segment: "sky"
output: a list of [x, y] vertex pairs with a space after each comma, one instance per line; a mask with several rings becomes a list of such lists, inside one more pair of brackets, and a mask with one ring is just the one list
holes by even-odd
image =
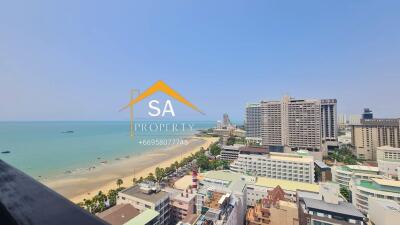
[[[244, 120], [245, 104], [262, 100], [278, 100], [284, 95], [290, 95], [296, 98], [337, 98], [339, 113], [360, 114], [364, 107], [372, 108], [376, 117], [400, 117], [400, 1], [353, 0], [303, 1], [236, 0], [224, 1], [207, 0], [111, 1], [88, 0], [50, 1], [25, 1], [15, 0], [0, 2], [0, 121], [38, 120], [129, 120], [129, 111], [118, 112], [120, 108], [129, 102], [129, 93], [132, 88], [144, 90], [158, 80], [164, 81], [207, 114], [201, 115], [173, 101], [177, 116], [182, 119], [209, 120], [221, 119], [224, 112], [228, 113], [233, 120]], [[147, 106], [145, 102], [138, 106], [137, 117], [146, 114]]]

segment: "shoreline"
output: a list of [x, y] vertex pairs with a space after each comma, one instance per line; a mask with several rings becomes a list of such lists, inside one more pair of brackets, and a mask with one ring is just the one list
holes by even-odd
[[217, 141], [217, 138], [195, 137], [191, 137], [187, 145], [166, 146], [163, 150], [159, 149], [140, 154], [140, 155], [113, 161], [109, 163], [96, 166], [95, 170], [82, 171], [71, 174], [66, 174], [60, 177], [42, 182], [47, 186], [75, 203], [81, 202], [84, 199], [90, 199], [100, 191], [107, 194], [110, 189], [117, 189], [116, 180], [122, 178], [123, 182], [122, 186], [127, 187], [131, 186], [133, 184], [132, 179], [134, 178], [146, 177], [150, 172], [154, 173], [156, 167], [164, 168], [175, 162], [180, 160], [185, 157], [200, 150], [201, 147], [208, 148], [213, 142]]

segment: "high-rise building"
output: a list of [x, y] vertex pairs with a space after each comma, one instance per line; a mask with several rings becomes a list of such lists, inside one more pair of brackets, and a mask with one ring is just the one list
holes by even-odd
[[400, 119], [362, 119], [358, 125], [351, 125], [352, 135], [352, 144], [354, 147], [354, 153], [358, 158], [368, 160], [377, 160], [377, 147], [388, 145], [389, 146], [398, 148], [400, 145]]
[[260, 103], [254, 103], [252, 104], [248, 104], [246, 108], [246, 120], [245, 125], [246, 133], [246, 137], [250, 139], [257, 140], [261, 140], [261, 107]]
[[[293, 99], [289, 96], [285, 96], [279, 101], [263, 101], [258, 105], [252, 104], [252, 107], [258, 106], [255, 108], [248, 107], [246, 111], [246, 117], [250, 122], [252, 131], [247, 135], [255, 136], [262, 139], [262, 145], [267, 146], [283, 146], [290, 150], [306, 149], [313, 151], [319, 151], [326, 148], [326, 145], [336, 144], [337, 138], [337, 118], [336, 99], [327, 99], [319, 100], [315, 99], [299, 100]], [[254, 131], [259, 128], [261, 131]], [[254, 125], [255, 124], [260, 124], [260, 126]], [[261, 117], [258, 120], [257, 116]]]

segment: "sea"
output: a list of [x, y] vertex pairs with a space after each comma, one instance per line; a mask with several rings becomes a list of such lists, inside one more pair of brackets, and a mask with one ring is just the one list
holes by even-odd
[[[55, 177], [64, 173], [86, 168], [97, 163], [114, 160], [123, 157], [135, 157], [148, 151], [162, 149], [167, 149], [168, 145], [185, 144], [181, 141], [191, 137], [198, 132], [215, 126], [215, 122], [211, 121], [169, 121], [160, 123], [160, 121], [140, 121], [135, 124], [135, 129], [134, 138], [131, 138], [129, 121], [112, 121], [106, 122], [102, 121], [78, 122], [69, 121], [67, 122], [0, 122], [0, 158], [2, 160], [21, 170], [31, 176], [37, 179]], [[1, 153], [7, 151], [10, 153]]]

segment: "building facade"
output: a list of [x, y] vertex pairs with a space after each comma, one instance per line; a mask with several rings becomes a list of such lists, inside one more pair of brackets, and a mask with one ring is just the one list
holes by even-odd
[[353, 205], [359, 209], [363, 213], [367, 214], [369, 209], [369, 204], [368, 199], [371, 197], [375, 197], [381, 199], [385, 199], [392, 200], [400, 204], [400, 181], [385, 179], [373, 178], [369, 180], [352, 179], [350, 185], [350, 189], [352, 193], [352, 201]]
[[351, 125], [352, 135], [352, 141], [351, 143], [354, 147], [354, 155], [361, 159], [370, 160], [377, 160], [377, 147], [383, 146], [400, 147], [400, 119], [362, 119], [359, 125]]
[[391, 225], [396, 221], [400, 221], [400, 205], [394, 201], [393, 200], [379, 199], [374, 197], [370, 197], [368, 200], [369, 206], [370, 206], [368, 212], [368, 217], [372, 225]]
[[400, 170], [400, 148], [396, 148], [389, 146], [382, 146], [377, 148], [377, 158], [379, 170], [386, 177], [398, 179], [398, 175]]
[[251, 103], [246, 106], [246, 121], [245, 126], [246, 134], [246, 138], [251, 139], [258, 141], [262, 140], [261, 139], [261, 107], [260, 103]]
[[239, 154], [238, 159], [233, 162], [230, 166], [230, 170], [234, 172], [255, 176], [267, 177], [271, 178], [302, 182], [310, 183], [314, 183], [314, 161], [312, 156], [305, 154], [301, 152], [293, 153], [276, 153], [272, 152], [268, 154], [257, 155], [259, 154]]
[[371, 179], [372, 178], [382, 178], [382, 177], [379, 173], [379, 168], [377, 167], [368, 166], [350, 165], [345, 165], [343, 166], [333, 166], [332, 169], [332, 181], [333, 181], [337, 183], [342, 187], [344, 187], [348, 189], [350, 188], [350, 183], [352, 178], [354, 178], [367, 181]]
[[[327, 147], [324, 143], [331, 144], [337, 141], [337, 118], [336, 99], [325, 99], [319, 100], [315, 99], [299, 100], [295, 100], [288, 96], [284, 96], [281, 101], [261, 101], [260, 104], [252, 104], [246, 108], [246, 118], [250, 120], [249, 125], [250, 132], [248, 136], [261, 138], [263, 146], [284, 146], [288, 151], [291, 150], [305, 149], [315, 151], [320, 151]], [[254, 129], [260, 129], [260, 131], [254, 131]]]
[[222, 146], [221, 151], [221, 160], [223, 160], [232, 161], [237, 159], [239, 155], [240, 149], [245, 146], [240, 144], [236, 144], [231, 146], [229, 145]]

